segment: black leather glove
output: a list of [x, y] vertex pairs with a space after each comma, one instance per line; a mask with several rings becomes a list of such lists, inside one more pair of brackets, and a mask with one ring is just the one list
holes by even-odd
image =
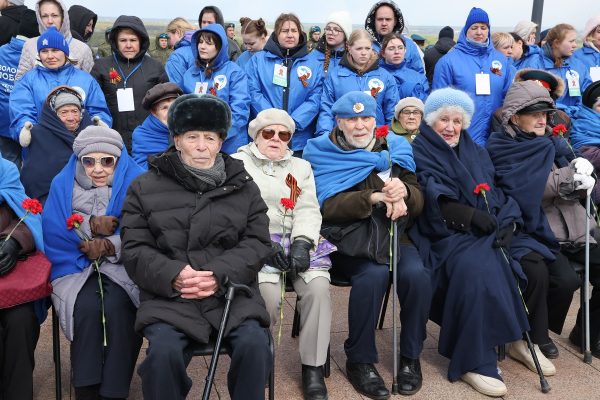
[[499, 230], [496, 235], [496, 239], [494, 243], [493, 247], [497, 248], [501, 247], [508, 250], [510, 247], [514, 234], [515, 226], [513, 222], [507, 226]]
[[478, 236], [488, 235], [492, 233], [496, 230], [497, 225], [496, 221], [488, 212], [475, 209], [474, 210], [471, 220], [471, 225], [473, 233]]
[[297, 273], [307, 271], [310, 265], [310, 256], [309, 252], [312, 247], [311, 243], [305, 240], [301, 239], [297, 239], [291, 244], [290, 251], [290, 268]]
[[290, 268], [288, 261], [283, 248], [280, 243], [272, 241], [271, 244], [272, 251], [270, 256], [265, 260], [265, 263], [284, 272], [288, 271]]
[[5, 275], [13, 269], [16, 264], [21, 248], [20, 244], [13, 238], [9, 238], [4, 244], [1, 252], [0, 250], [0, 276]]

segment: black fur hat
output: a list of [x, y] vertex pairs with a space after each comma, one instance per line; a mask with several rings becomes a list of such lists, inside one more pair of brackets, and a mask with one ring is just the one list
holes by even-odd
[[177, 98], [169, 108], [167, 121], [170, 134], [173, 136], [179, 135], [189, 131], [209, 131], [218, 133], [223, 140], [226, 139], [229, 130], [231, 126], [231, 121], [232, 117], [230, 108], [226, 102], [219, 98], [209, 94], [187, 94]]

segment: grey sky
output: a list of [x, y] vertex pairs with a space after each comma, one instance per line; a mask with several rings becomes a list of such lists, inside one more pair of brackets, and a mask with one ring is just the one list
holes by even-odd
[[[226, 20], [236, 21], [243, 16], [254, 18], [262, 17], [272, 23], [280, 12], [291, 11], [297, 14], [301, 21], [323, 23], [330, 12], [344, 9], [349, 10], [353, 17], [353, 24], [360, 24], [364, 22], [365, 15], [375, 1], [355, 0], [304, 0], [300, 1], [278, 0], [222, 0], [206, 2], [175, 0], [69, 0], [67, 5], [80, 4], [92, 10], [100, 16], [136, 15], [142, 18], [170, 19], [179, 16], [188, 17], [192, 22], [196, 22], [199, 11], [204, 5], [216, 5], [222, 10]], [[463, 25], [470, 8], [476, 6], [483, 8], [489, 13], [492, 26], [512, 27], [520, 20], [530, 19], [533, 0], [498, 0], [494, 1], [452, 0], [411, 0], [397, 2], [401, 8], [408, 26], [428, 25], [441, 26], [447, 25], [458, 26]], [[547, 28], [561, 22], [567, 22], [582, 30], [586, 21], [590, 16], [600, 14], [600, 2], [593, 0], [545, 0], [543, 27]], [[36, 1], [26, 0], [26, 5], [31, 7]]]

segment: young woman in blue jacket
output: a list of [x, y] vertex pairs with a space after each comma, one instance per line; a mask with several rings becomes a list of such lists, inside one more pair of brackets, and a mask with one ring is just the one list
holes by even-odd
[[318, 113], [322, 86], [323, 75], [320, 63], [309, 55], [306, 46], [306, 37], [298, 17], [293, 14], [282, 14], [276, 19], [274, 31], [263, 50], [255, 54], [246, 65], [246, 69], [251, 100], [250, 105], [253, 116], [268, 108], [277, 108], [287, 111], [297, 126], [289, 148], [298, 154], [302, 151], [308, 139], [313, 137]]
[[586, 65], [590, 74], [591, 79], [595, 82], [600, 80], [600, 15], [596, 15], [587, 21], [583, 34], [583, 46], [574, 52], [573, 56]]
[[351, 91], [362, 91], [374, 97], [377, 103], [376, 118], [377, 126], [390, 124], [394, 115], [394, 108], [399, 99], [396, 81], [392, 75], [379, 66], [379, 57], [372, 49], [372, 40], [367, 31], [361, 29], [353, 32], [347, 42], [347, 50], [338, 68], [329, 74], [325, 80], [321, 102], [321, 110], [317, 125], [317, 135], [329, 134], [336, 125], [334, 116], [331, 110], [333, 104], [345, 94]]
[[211, 24], [193, 33], [191, 47], [196, 63], [184, 73], [182, 88], [185, 93], [211, 94], [220, 98], [227, 102], [232, 111], [232, 125], [224, 142], [221, 151], [229, 154], [237, 152], [238, 148], [248, 143], [247, 129], [250, 99], [248, 91], [247, 75], [235, 62], [229, 61], [227, 36], [223, 27], [219, 24]]

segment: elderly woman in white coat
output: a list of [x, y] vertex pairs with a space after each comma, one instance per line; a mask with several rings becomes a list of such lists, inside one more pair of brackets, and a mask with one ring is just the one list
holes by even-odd
[[310, 163], [294, 156], [288, 146], [295, 130], [295, 123], [286, 111], [275, 109], [265, 109], [250, 123], [248, 132], [253, 142], [240, 148], [233, 156], [243, 161], [245, 168], [259, 187], [262, 197], [267, 204], [273, 251], [259, 274], [259, 287], [274, 326], [280, 315], [282, 279], [286, 279], [293, 287], [298, 296], [298, 306], [301, 310], [299, 347], [302, 364], [303, 393], [305, 399], [327, 399], [327, 393], [321, 366], [325, 364], [330, 337], [331, 307], [329, 288], [329, 270], [331, 263], [327, 255], [336, 248], [319, 236], [322, 219], [316, 193], [314, 178]]

